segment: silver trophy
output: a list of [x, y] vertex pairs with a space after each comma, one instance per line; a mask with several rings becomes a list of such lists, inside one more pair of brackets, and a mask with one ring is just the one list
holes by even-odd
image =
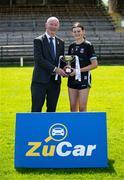
[[66, 66], [64, 68], [65, 73], [69, 75], [73, 72], [73, 70], [71, 66], [71, 63], [75, 60], [75, 56], [73, 55], [63, 55], [65, 56], [61, 56], [60, 59], [62, 61], [66, 63]]

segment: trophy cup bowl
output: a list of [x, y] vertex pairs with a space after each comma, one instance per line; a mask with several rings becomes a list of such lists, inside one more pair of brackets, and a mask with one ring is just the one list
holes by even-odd
[[63, 55], [65, 56], [61, 56], [61, 60], [66, 63], [66, 66], [64, 68], [65, 73], [68, 75], [70, 75], [73, 71], [72, 66], [71, 68], [71, 63], [74, 61], [75, 57], [74, 55]]

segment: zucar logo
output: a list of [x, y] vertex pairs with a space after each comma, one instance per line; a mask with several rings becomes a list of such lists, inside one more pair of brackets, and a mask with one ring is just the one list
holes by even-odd
[[[85, 146], [81, 144], [73, 146], [71, 142], [67, 141], [64, 141], [65, 139], [68, 135], [68, 130], [66, 126], [64, 124], [56, 123], [57, 124], [53, 124], [49, 129], [49, 136], [46, 138], [45, 138], [43, 142], [31, 142], [33, 141], [28, 142], [28, 146], [31, 146], [25, 154], [25, 156], [35, 156], [52, 157], [56, 155], [59, 156], [63, 157], [70, 156], [76, 156], [74, 157], [83, 156], [92, 156], [92, 152], [96, 149], [96, 144], [92, 145], [90, 144], [86, 146]], [[59, 144], [52, 144], [52, 146], [50, 142], [50, 144], [48, 143], [52, 140], [55, 141]], [[63, 142], [60, 142], [61, 141]]]

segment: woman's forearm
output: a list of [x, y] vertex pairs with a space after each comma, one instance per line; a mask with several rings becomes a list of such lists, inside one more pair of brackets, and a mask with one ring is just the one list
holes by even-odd
[[81, 72], [84, 72], [92, 70], [96, 68], [97, 68], [98, 64], [97, 60], [93, 60], [91, 64], [87, 66], [80, 69]]

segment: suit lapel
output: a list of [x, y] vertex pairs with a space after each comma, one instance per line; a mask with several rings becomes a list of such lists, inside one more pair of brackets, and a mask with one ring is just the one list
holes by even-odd
[[47, 48], [49, 53], [53, 60], [54, 60], [52, 56], [51, 49], [50, 50], [50, 45], [47, 38], [45, 34], [44, 35], [44, 44], [46, 48]]
[[59, 50], [60, 42], [58, 38], [55, 38], [56, 42], [56, 59], [60, 58], [58, 57], [59, 55]]
[[[50, 55], [53, 60], [55, 61], [55, 60], [52, 55], [49, 43], [47, 38], [45, 34], [44, 33], [43, 39], [45, 47], [47, 48]], [[55, 36], [56, 48], [56, 62], [59, 57], [59, 54], [60, 42], [58, 38], [56, 37]]]

